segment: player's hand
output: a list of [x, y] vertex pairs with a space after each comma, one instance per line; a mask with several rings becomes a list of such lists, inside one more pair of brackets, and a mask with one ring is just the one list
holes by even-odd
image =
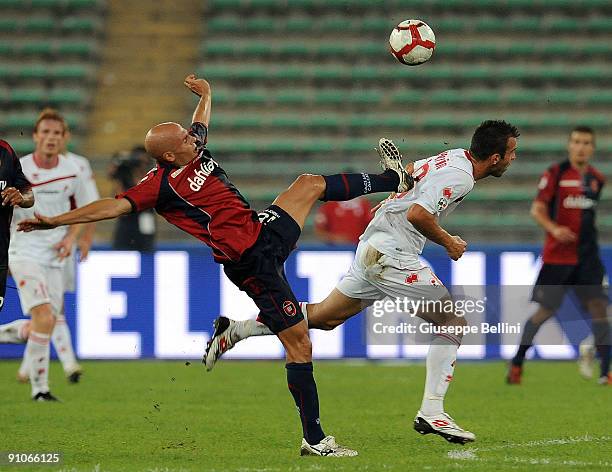
[[211, 87], [205, 79], [199, 79], [193, 74], [191, 74], [186, 77], [184, 81], [184, 85], [188, 88], [195, 94], [200, 97]]
[[87, 258], [92, 245], [93, 241], [88, 238], [80, 238], [77, 243], [78, 248], [80, 253], [79, 262], [84, 262]]
[[54, 223], [52, 218], [43, 216], [35, 212], [34, 214], [34, 218], [28, 219], [22, 221], [17, 224], [17, 231], [29, 232], [37, 230], [46, 230], [54, 228], [58, 226]]
[[452, 236], [450, 242], [447, 244], [446, 249], [448, 254], [451, 259], [456, 261], [463, 255], [467, 248], [467, 243], [463, 239], [458, 236]]
[[73, 236], [67, 235], [58, 243], [53, 248], [57, 251], [57, 258], [61, 261], [70, 256], [72, 252], [75, 241]]
[[571, 243], [577, 241], [577, 236], [569, 227], [559, 225], [554, 228], [551, 233], [554, 238], [558, 241], [565, 244]]
[[21, 204], [24, 200], [23, 196], [19, 190], [13, 187], [9, 187], [0, 193], [2, 200], [2, 206], [17, 206]]

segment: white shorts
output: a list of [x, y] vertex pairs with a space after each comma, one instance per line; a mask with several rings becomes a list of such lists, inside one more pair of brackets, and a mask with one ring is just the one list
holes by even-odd
[[53, 267], [42, 265], [30, 260], [9, 260], [9, 267], [14, 280], [17, 284], [22, 310], [25, 315], [30, 315], [32, 308], [39, 306], [43, 304], [50, 303], [53, 309], [56, 314], [60, 313], [62, 308], [64, 293], [64, 280], [63, 269], [60, 267]]
[[64, 281], [64, 291], [70, 293], [75, 293], [75, 284], [76, 262], [75, 252], [76, 244], [72, 251], [70, 256], [65, 260], [63, 269]]
[[365, 242], [360, 242], [354, 260], [348, 272], [335, 288], [348, 297], [363, 300], [379, 300], [389, 297], [396, 299], [438, 299], [448, 296], [448, 291], [430, 268], [415, 261], [409, 262], [402, 261], [382, 254]]

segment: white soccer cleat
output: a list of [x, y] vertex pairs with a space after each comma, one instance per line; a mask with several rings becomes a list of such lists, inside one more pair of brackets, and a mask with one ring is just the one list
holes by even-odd
[[450, 415], [444, 413], [433, 416], [425, 416], [419, 411], [416, 416], [414, 422], [414, 429], [422, 435], [431, 434], [436, 434], [441, 436], [449, 442], [463, 444], [475, 441], [476, 437], [474, 433], [465, 430], [457, 425]]
[[333, 436], [327, 436], [315, 445], [311, 445], [304, 439], [302, 439], [300, 454], [302, 456], [315, 456], [338, 457], [350, 457], [357, 456], [359, 452], [337, 444]]
[[226, 317], [220, 316], [214, 322], [214, 332], [212, 337], [207, 344], [206, 350], [202, 360], [202, 362], [205, 366], [207, 371], [211, 371], [221, 355], [229, 350], [240, 340], [234, 334], [234, 328], [236, 322]]
[[592, 379], [594, 372], [594, 367], [593, 367], [595, 356], [595, 347], [593, 343], [594, 340], [592, 336], [589, 336], [580, 343], [579, 348], [579, 357], [577, 362], [580, 374], [586, 379]]
[[398, 193], [410, 191], [414, 186], [414, 179], [406, 172], [402, 163], [402, 156], [396, 145], [389, 138], [381, 138], [379, 141], [379, 145], [376, 149], [381, 159], [380, 163], [383, 170], [393, 170], [398, 174], [400, 181], [397, 191]]

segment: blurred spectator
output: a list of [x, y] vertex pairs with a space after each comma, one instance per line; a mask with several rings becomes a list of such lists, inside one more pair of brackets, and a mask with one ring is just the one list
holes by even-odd
[[[116, 250], [136, 250], [142, 252], [153, 252], [155, 244], [156, 222], [154, 210], [150, 209], [137, 213], [132, 213], [118, 218], [113, 236], [112, 248]], [[120, 152], [114, 156], [108, 176], [115, 182], [115, 193], [121, 193], [137, 184], [146, 174], [153, 164], [150, 157], [142, 146], [136, 146], [129, 152]]]
[[370, 202], [365, 198], [361, 197], [350, 201], [334, 202], [328, 202], [319, 207], [315, 217], [315, 233], [319, 239], [329, 244], [357, 244], [360, 236], [366, 228], [372, 217]]

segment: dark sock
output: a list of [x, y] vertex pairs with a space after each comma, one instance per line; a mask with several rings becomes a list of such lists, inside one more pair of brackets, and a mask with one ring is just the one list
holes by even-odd
[[316, 385], [313, 374], [313, 366], [311, 362], [306, 363], [287, 363], [286, 365], [288, 386], [299, 412], [303, 430], [303, 437], [311, 445], [317, 444], [326, 437], [320, 425], [319, 410], [319, 403]]
[[326, 183], [326, 187], [323, 201], [343, 201], [350, 200], [359, 196], [379, 192], [395, 192], [400, 182], [398, 174], [394, 171], [389, 169], [381, 174], [355, 173], [346, 173], [323, 176]]
[[518, 366], [522, 366], [528, 349], [532, 346], [534, 337], [539, 329], [540, 325], [535, 324], [529, 319], [525, 324], [519, 348], [516, 355], [512, 360], [512, 364]]
[[601, 321], [595, 321], [592, 323], [592, 327], [595, 340], [595, 344], [600, 360], [600, 377], [607, 376], [610, 368], [610, 328], [609, 323], [606, 319]]

